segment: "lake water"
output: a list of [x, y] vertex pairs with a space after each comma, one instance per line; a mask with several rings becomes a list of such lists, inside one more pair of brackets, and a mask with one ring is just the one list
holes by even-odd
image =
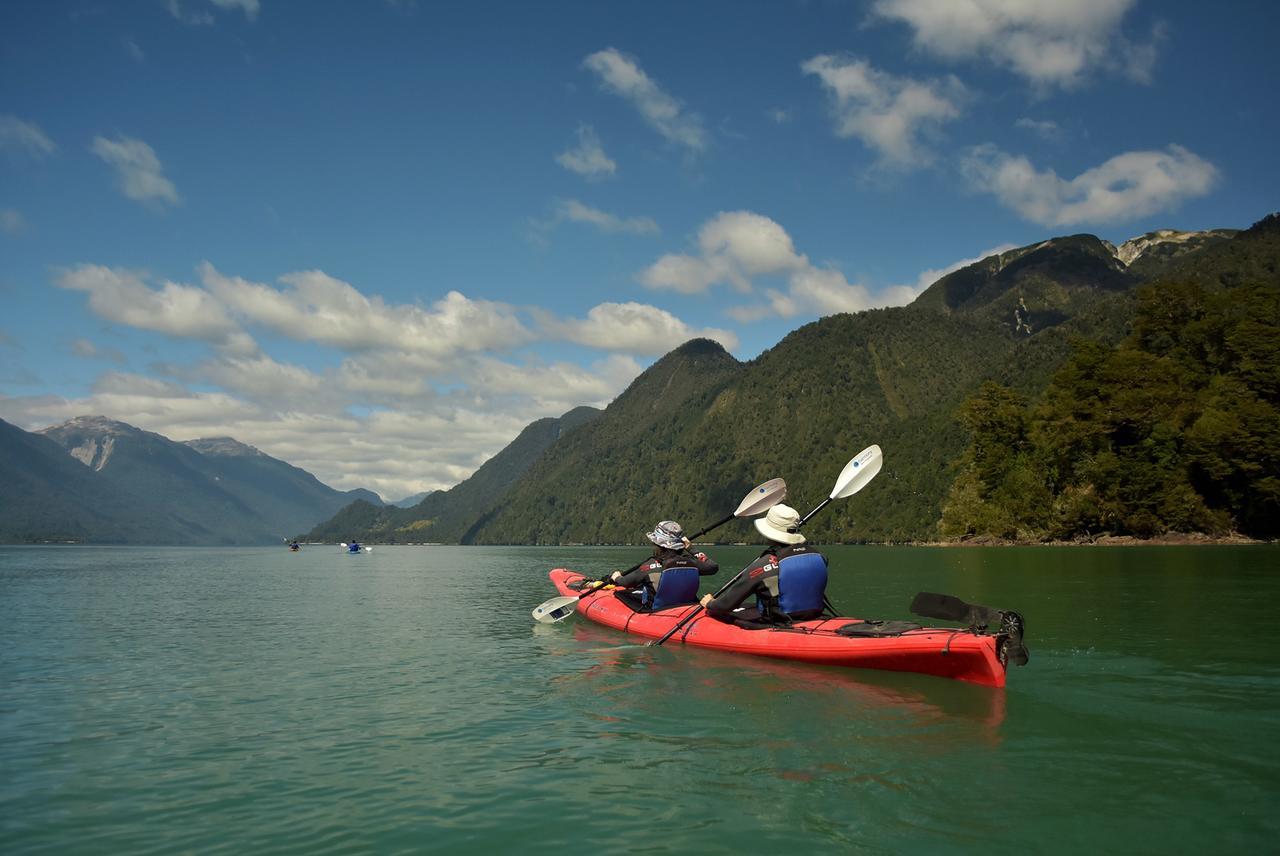
[[[1280, 607], [1280, 549], [1273, 547], [947, 549], [832, 547], [831, 597], [845, 614], [902, 619], [916, 591], [937, 591], [1025, 614], [1031, 658], [1002, 691], [917, 675], [811, 667], [669, 646], [648, 649], [577, 617], [552, 627], [533, 623], [529, 610], [554, 594], [545, 571], [560, 564], [596, 574], [640, 560], [639, 548], [378, 547], [366, 556], [313, 546], [302, 549], [0, 548], [0, 851], [169, 853], [510, 852], [1220, 852], [1273, 851], [1280, 836], [1280, 643], [1269, 633]], [[712, 552], [726, 569], [745, 565], [755, 550], [723, 547]]]

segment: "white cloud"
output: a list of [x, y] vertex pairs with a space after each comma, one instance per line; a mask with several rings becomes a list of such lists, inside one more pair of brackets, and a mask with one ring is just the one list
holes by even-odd
[[210, 0], [214, 5], [223, 10], [230, 10], [239, 9], [243, 11], [247, 19], [254, 20], [259, 12], [259, 0]]
[[778, 275], [802, 269], [808, 265], [808, 259], [797, 253], [790, 237], [781, 226], [769, 218], [747, 211], [721, 212], [700, 229], [698, 240], [700, 255], [670, 254], [662, 257], [640, 275], [640, 281], [650, 288], [671, 290], [683, 293], [699, 293], [718, 283], [728, 283], [743, 291], [750, 291], [750, 278], [760, 275]]
[[54, 153], [57, 149], [56, 145], [37, 124], [23, 120], [11, 115], [0, 115], [0, 151], [15, 156], [22, 156], [36, 160], [40, 160]]
[[670, 254], [664, 256], [639, 275], [639, 280], [649, 288], [690, 294], [703, 292], [715, 284], [727, 283], [742, 291], [750, 291], [750, 278], [760, 275], [776, 275], [801, 270], [809, 265], [807, 258], [797, 252], [790, 237], [781, 226], [769, 218], [748, 211], [720, 212], [700, 228], [698, 239], [700, 255]]
[[1120, 22], [1136, 0], [1074, 0], [1070, 3], [1035, 0], [875, 0], [872, 15], [905, 23], [913, 29], [916, 48], [950, 61], [982, 57], [1021, 76], [1039, 88], [1077, 86], [1093, 68], [1114, 67], [1141, 82], [1148, 81], [1162, 31], [1158, 28], [1148, 44], [1133, 45], [1120, 34]]
[[791, 114], [787, 110], [780, 108], [774, 108], [766, 111], [766, 115], [776, 124], [785, 124], [791, 121]]
[[608, 48], [587, 56], [583, 64], [599, 76], [605, 89], [631, 102], [648, 124], [669, 141], [695, 152], [703, 151], [707, 145], [707, 136], [700, 117], [686, 111], [678, 100], [666, 92], [641, 69], [637, 62], [613, 48]]
[[855, 137], [877, 152], [880, 165], [901, 170], [930, 163], [934, 156], [920, 138], [935, 132], [945, 122], [958, 118], [969, 93], [954, 76], [939, 80], [928, 81], [896, 76], [876, 69], [864, 60], [819, 54], [801, 65], [803, 71], [817, 76], [832, 95], [837, 136]]
[[662, 355], [692, 338], [707, 338], [719, 341], [728, 351], [737, 347], [738, 339], [731, 331], [714, 328], [694, 329], [664, 309], [635, 302], [617, 303], [607, 302], [593, 307], [584, 319], [556, 320], [544, 313], [541, 326], [553, 337], [604, 350], [619, 351], [651, 356]]
[[319, 271], [292, 272], [279, 278], [288, 288], [282, 289], [221, 274], [207, 262], [199, 266], [203, 285], [235, 314], [294, 339], [313, 341], [347, 350], [393, 349], [439, 355], [509, 348], [528, 342], [531, 337], [510, 306], [495, 302], [470, 299], [453, 290], [427, 308], [415, 305], [389, 305], [377, 296], [367, 297], [349, 284]]
[[215, 299], [200, 288], [164, 281], [158, 290], [150, 288], [139, 273], [96, 265], [82, 265], [60, 272], [54, 281], [61, 288], [88, 293], [90, 308], [100, 317], [136, 328], [160, 332], [170, 336], [196, 339], [214, 343], [223, 342], [238, 329]]
[[189, 7], [183, 6], [180, 0], [167, 0], [166, 7], [175, 19], [189, 26], [213, 26], [214, 18], [210, 12], [204, 10], [198, 11], [191, 11]]
[[17, 234], [23, 231], [26, 225], [24, 217], [19, 210], [10, 208], [0, 209], [0, 233], [11, 234]]
[[1070, 180], [1061, 178], [1051, 169], [1038, 171], [1026, 157], [1009, 155], [989, 144], [971, 149], [961, 165], [972, 186], [996, 196], [1005, 205], [1029, 221], [1055, 227], [1089, 222], [1100, 223], [1129, 220], [1174, 208], [1182, 200], [1206, 195], [1218, 181], [1218, 168], [1183, 147], [1174, 144], [1161, 151], [1137, 151], [1120, 154]]
[[173, 184], [163, 174], [163, 168], [153, 149], [142, 140], [121, 136], [113, 141], [100, 136], [94, 139], [90, 151], [114, 168], [122, 191], [128, 198], [145, 203], [159, 205], [163, 203], [176, 204], [180, 202], [180, 198]]
[[136, 62], [141, 63], [145, 61], [145, 54], [140, 46], [131, 38], [125, 38], [123, 42], [126, 50], [129, 54]]
[[660, 231], [658, 225], [652, 218], [644, 217], [623, 218], [584, 204], [577, 200], [570, 199], [561, 201], [557, 207], [556, 222], [563, 220], [592, 225], [604, 232], [613, 233], [625, 233], [641, 235], [656, 234]]
[[1062, 137], [1062, 131], [1059, 125], [1052, 120], [1036, 120], [1025, 116], [1015, 121], [1015, 127], [1025, 130], [1044, 140], [1051, 141], [1059, 141]]
[[577, 146], [557, 155], [555, 159], [564, 168], [588, 178], [599, 178], [616, 174], [617, 164], [604, 153], [599, 137], [590, 125], [582, 125], [577, 130]]

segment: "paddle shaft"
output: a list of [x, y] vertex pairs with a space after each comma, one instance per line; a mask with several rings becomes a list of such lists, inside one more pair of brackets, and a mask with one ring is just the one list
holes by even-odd
[[[660, 638], [658, 640], [648, 643], [649, 646], [660, 646], [668, 639], [677, 632], [696, 616], [703, 611], [705, 607], [700, 603], [694, 610], [682, 619], [670, 630]], [[739, 579], [746, 570], [746, 567], [738, 572], [733, 578], [713, 594], [713, 599], [718, 597], [722, 594]]]

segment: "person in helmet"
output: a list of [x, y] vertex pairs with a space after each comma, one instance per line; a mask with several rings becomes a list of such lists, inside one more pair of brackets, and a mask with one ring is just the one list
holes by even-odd
[[677, 521], [660, 521], [647, 536], [654, 545], [653, 556], [629, 573], [614, 571], [609, 578], [610, 582], [629, 591], [619, 593], [619, 597], [638, 610], [653, 611], [673, 606], [696, 603], [700, 576], [711, 576], [718, 572], [718, 564], [702, 552], [690, 552], [691, 544]]
[[[754, 521], [754, 525], [767, 542], [767, 546], [757, 559], [747, 566], [719, 597], [709, 594], [700, 600], [708, 614], [719, 620], [751, 626], [783, 624], [820, 617], [824, 609], [828, 562], [822, 554], [806, 546], [804, 535], [797, 531], [800, 520], [798, 512], [789, 506], [780, 504], [771, 507], [765, 516]], [[753, 594], [756, 600], [754, 605], [742, 606]]]

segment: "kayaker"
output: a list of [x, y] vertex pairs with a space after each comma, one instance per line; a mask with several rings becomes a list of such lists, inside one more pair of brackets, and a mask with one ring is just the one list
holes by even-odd
[[613, 584], [632, 590], [619, 593], [619, 597], [639, 610], [650, 611], [696, 602], [700, 577], [718, 573], [718, 564], [703, 552], [690, 552], [692, 546], [677, 521], [660, 521], [646, 537], [654, 544], [653, 556], [628, 574], [615, 570], [608, 578]]
[[[780, 504], [771, 507], [765, 516], [754, 521], [755, 528], [769, 541], [765, 549], [718, 598], [708, 593], [700, 600], [708, 614], [720, 620], [750, 626], [784, 624], [818, 617], [823, 612], [828, 563], [823, 555], [805, 545], [805, 536], [796, 530], [800, 519], [798, 512], [789, 506]], [[742, 607], [743, 603], [753, 595], [757, 598], [755, 606]]]

